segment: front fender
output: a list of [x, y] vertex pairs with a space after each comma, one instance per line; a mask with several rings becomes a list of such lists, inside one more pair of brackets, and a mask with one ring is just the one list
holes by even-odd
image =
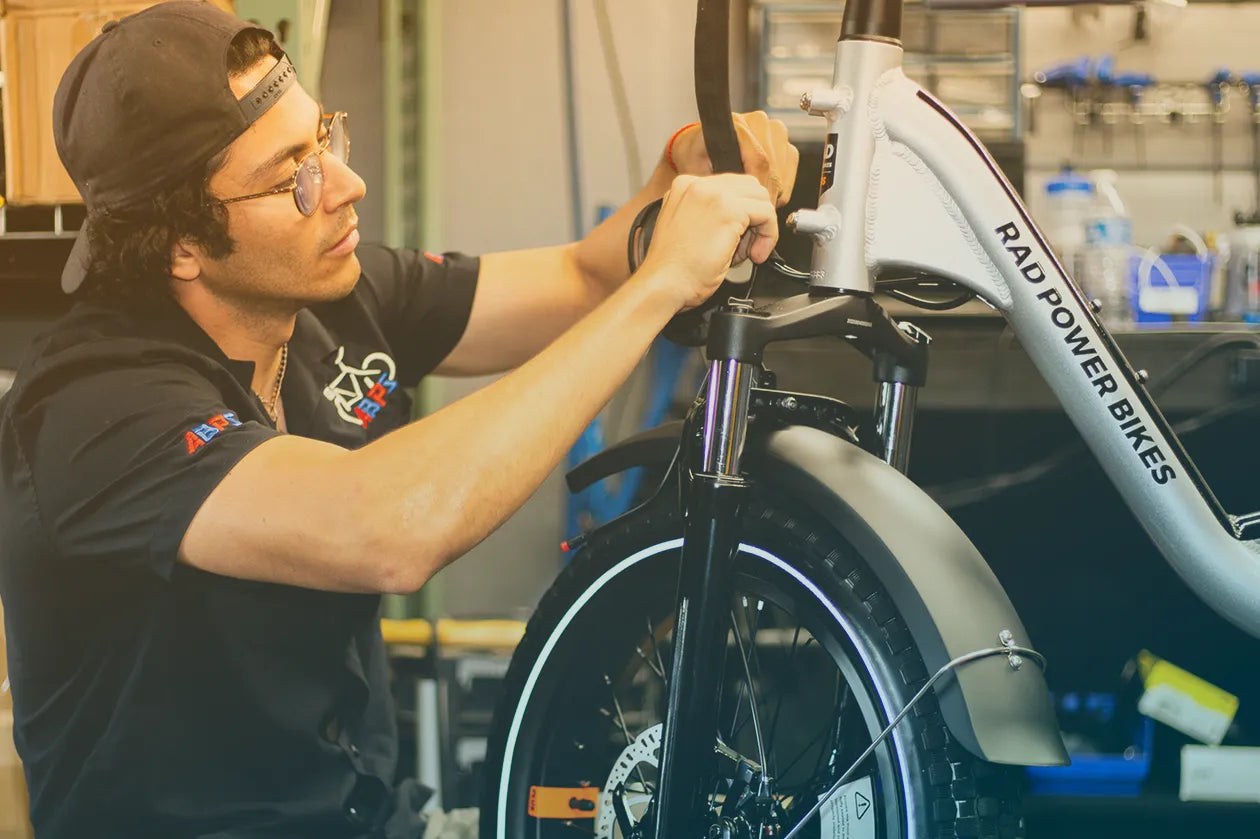
[[[854, 445], [816, 429], [798, 426], [749, 438], [745, 455], [749, 473], [759, 482], [826, 519], [866, 559], [906, 621], [930, 674], [961, 654], [999, 645], [999, 632], [1009, 630], [1017, 644], [1034, 648], [1006, 593], [974, 545], [932, 498], [898, 471]], [[935, 687], [945, 722], [958, 742], [976, 756], [995, 763], [1030, 765], [1062, 765], [1068, 762], [1043, 674], [1032, 661], [1013, 671], [1005, 657], [992, 657], [963, 665]], [[569, 474], [573, 490], [635, 465], [669, 465], [677, 450], [683, 423], [669, 423], [596, 455]]]

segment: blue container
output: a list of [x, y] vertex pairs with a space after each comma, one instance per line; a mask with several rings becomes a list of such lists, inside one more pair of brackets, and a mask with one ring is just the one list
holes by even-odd
[[[1132, 743], [1118, 753], [1104, 753], [1074, 749], [1069, 741], [1070, 765], [1059, 767], [1027, 767], [1032, 793], [1047, 795], [1096, 796], [1135, 796], [1140, 794], [1142, 783], [1149, 774], [1154, 733], [1154, 723], [1149, 717], [1138, 717], [1133, 722], [1134, 729], [1128, 739]], [[1070, 716], [1087, 716], [1100, 725], [1116, 724], [1116, 697], [1111, 694], [1088, 694], [1064, 693], [1057, 701], [1060, 719], [1065, 720]]]
[[1201, 322], [1208, 311], [1214, 262], [1213, 256], [1202, 257], [1192, 254], [1163, 254], [1153, 259], [1136, 256], [1130, 260], [1129, 288], [1134, 318], [1137, 323], [1159, 324], [1172, 322], [1174, 315], [1162, 309], [1170, 303], [1178, 308], [1178, 315], [1191, 322]]

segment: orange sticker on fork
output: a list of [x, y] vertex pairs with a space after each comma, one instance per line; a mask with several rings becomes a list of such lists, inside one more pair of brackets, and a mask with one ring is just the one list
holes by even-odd
[[542, 819], [592, 819], [596, 817], [597, 804], [600, 793], [599, 787], [580, 787], [574, 788], [530, 786], [528, 812], [530, 816]]

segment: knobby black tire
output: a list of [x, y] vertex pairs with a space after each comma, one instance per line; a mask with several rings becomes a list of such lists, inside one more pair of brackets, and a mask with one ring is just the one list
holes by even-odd
[[[594, 582], [628, 556], [681, 535], [681, 519], [668, 503], [655, 503], [596, 532], [542, 599], [510, 664], [487, 745], [481, 823], [481, 839], [535, 839], [541, 830], [523, 811], [529, 780], [521, 777], [536, 760], [523, 737], [513, 748], [513, 766], [504, 766], [508, 736], [534, 666], [563, 617]], [[875, 663], [862, 676], [880, 687], [890, 707], [880, 708], [882, 728], [925, 682], [928, 675], [905, 622], [865, 561], [828, 525], [799, 512], [788, 513], [758, 498], [745, 509], [741, 540], [784, 558], [825, 596], [851, 625], [850, 643], [865, 646], [867, 659]], [[1021, 839], [1024, 834], [1020, 813], [1018, 769], [983, 762], [957, 744], [945, 725], [933, 694], [927, 695], [901, 725], [902, 753], [888, 750], [905, 769], [895, 781], [903, 801], [899, 825], [886, 831], [904, 839], [970, 837], [981, 839]], [[914, 813], [915, 836], [907, 836], [904, 812]], [[675, 582], [672, 577], [659, 581], [671, 599]], [[817, 818], [801, 837], [819, 837]], [[528, 701], [545, 702], [535, 690]], [[546, 667], [564, 667], [563, 662], [547, 662]], [[505, 783], [508, 801], [499, 800]], [[526, 718], [537, 709], [524, 709]]]

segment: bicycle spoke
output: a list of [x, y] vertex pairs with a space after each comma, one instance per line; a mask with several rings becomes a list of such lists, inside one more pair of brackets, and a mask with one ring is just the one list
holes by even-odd
[[[730, 732], [730, 739], [732, 743], [745, 723], [740, 723], [740, 718], [743, 708], [743, 696], [745, 683], [741, 682], [735, 704]], [[738, 624], [732, 610], [732, 630], [738, 643], [740, 638]], [[742, 596], [741, 600], [745, 616], [745, 625], [751, 625], [747, 619], [748, 601], [747, 596]], [[747, 661], [741, 651], [744, 669], [747, 670]], [[760, 607], [765, 602], [759, 600], [759, 607], [758, 620], [760, 616]], [[747, 686], [751, 692], [751, 683]], [[755, 629], [752, 634], [755, 636]]]
[[782, 773], [777, 777], [781, 778], [786, 777], [799, 761], [807, 754], [814, 743], [809, 743], [800, 751], [794, 757], [782, 771]]
[[[829, 720], [822, 739], [809, 741], [803, 749], [797, 753], [777, 777], [781, 779], [787, 776], [788, 774], [811, 749], [816, 744], [821, 743], [825, 744], [831, 740], [831, 733], [839, 724], [839, 720], [846, 705], [842, 704], [840, 711], [833, 715], [833, 719]], [[815, 763], [815, 771], [811, 774], [811, 778], [817, 775], [818, 769], [818, 763], [827, 752], [825, 745], [820, 747], [820, 754]], [[846, 681], [844, 685], [846, 697], [845, 703], [849, 694], [849, 687]]]
[[[605, 673], [603, 676], [605, 683], [609, 688], [620, 727], [626, 741], [626, 746], [633, 745], [634, 739], [630, 734], [618, 699], [609, 676]], [[636, 764], [635, 771], [638, 776], [641, 783], [646, 790], [649, 786], [642, 773], [641, 767]]]
[[[786, 694], [781, 684], [775, 709], [766, 741], [770, 743], [775, 743], [775, 735], [782, 710], [783, 700]], [[790, 676], [791, 667], [794, 662], [800, 635], [802, 627], [798, 624], [793, 635], [792, 646], [784, 666], [784, 678], [780, 681], [784, 681]], [[777, 764], [773, 773], [776, 778], [782, 777], [777, 770]]]
[[765, 747], [765, 743], [762, 737], [762, 733], [757, 706], [756, 693], [753, 683], [747, 655], [738, 628], [734, 612], [731, 612], [731, 620], [748, 688], [750, 715], [753, 725], [758, 754], [758, 759], [763, 771], [768, 771]]
[[[747, 618], [747, 598], [742, 598], [745, 610], [745, 625], [750, 625], [750, 650], [747, 657], [750, 664], [754, 664], [758, 677], [755, 684], [762, 684], [759, 652], [756, 643], [756, 639], [764, 609], [764, 600], [758, 600], [755, 621], [749, 622]], [[733, 728], [730, 736], [733, 741], [749, 721], [749, 719], [739, 720], [739, 716], [742, 711], [742, 701], [736, 706], [736, 716], [732, 723]], [[750, 678], [749, 691], [752, 692], [752, 682]], [[771, 738], [765, 742], [772, 742]], [[738, 629], [736, 633], [738, 638]]]
[[[750, 685], [749, 690], [751, 699], [755, 701], [755, 697], [758, 687], [764, 687], [765, 683], [761, 663], [761, 654], [756, 640], [765, 611], [765, 601], [758, 598], [756, 617], [751, 629], [747, 661], [750, 669], [756, 673], [757, 678], [753, 681], [750, 671], [749, 675]], [[770, 772], [771, 768], [767, 763], [762, 769], [766, 772]], [[769, 739], [761, 741], [765, 743], [773, 743]], [[773, 748], [766, 755], [773, 755]], [[762, 732], [757, 731], [759, 739]], [[754, 722], [759, 723], [759, 718]]]
[[[775, 777], [780, 780], [787, 776], [787, 772], [790, 772], [796, 764], [809, 750], [809, 746], [806, 746], [804, 751], [798, 752], [782, 771], [775, 771]], [[808, 649], [810, 644], [818, 644], [818, 639], [811, 635], [798, 647], [796, 644], [801, 627], [799, 626], [795, 628], [798, 635], [793, 635], [793, 660], [795, 660], [796, 653], [800, 650]], [[831, 730], [829, 725], [825, 732], [829, 735]]]
[[[729, 730], [728, 739], [733, 742], [737, 733], [741, 729], [740, 720], [743, 709], [743, 694], [745, 686], [743, 680], [740, 680], [736, 692], [731, 722]], [[722, 683], [725, 684], [726, 663], [724, 660], [723, 667]], [[720, 709], [723, 692], [719, 690], [719, 701], [718, 706]]]
[[[752, 649], [748, 655], [748, 660], [753, 667], [757, 672], [757, 678], [752, 680], [752, 684], [765, 685], [765, 680], [761, 678], [761, 660], [757, 653], [756, 649]], [[746, 717], [741, 719], [731, 733], [731, 739], [738, 737], [745, 727], [752, 721], [752, 717]], [[782, 703], [782, 698], [785, 695], [781, 688], [776, 692], [779, 693], [779, 702]], [[766, 736], [766, 743], [774, 743], [774, 737]], [[742, 712], [743, 706], [741, 703], [740, 710]], [[773, 771], [770, 775], [774, 775]]]
[[644, 652], [641, 646], [635, 645], [635, 651], [638, 657], [661, 679], [663, 683], [667, 684], [667, 680], [665, 674]]
[[[844, 719], [849, 707], [849, 703], [852, 697], [852, 690], [846, 681], [844, 687], [844, 693], [840, 701], [838, 710], [836, 714], [837, 726], [840, 726], [840, 721]], [[834, 747], [836, 754], [840, 754], [844, 752], [844, 741], [848, 730], [837, 730]], [[833, 765], [833, 775], [835, 768]]]
[[[839, 710], [833, 715], [825, 736], [819, 742], [825, 745], [820, 750], [812, 771], [809, 776], [816, 781], [823, 772], [834, 764], [837, 754], [843, 751], [843, 733], [840, 728], [842, 718], [847, 706], [847, 700], [849, 693], [847, 682], [843, 682], [838, 673], [832, 696], [832, 706], [839, 704]], [[844, 698], [839, 697], [842, 686], [844, 690]], [[830, 744], [829, 752], [825, 744]]]
[[[750, 637], [750, 659], [754, 659], [758, 658], [758, 649], [756, 643], [756, 639], [765, 610], [765, 601], [758, 598], [755, 619], [751, 624]], [[748, 623], [747, 618], [745, 623]]]
[[603, 678], [605, 683], [609, 688], [616, 714], [617, 721], [626, 741], [626, 745], [632, 744], [633, 738], [630, 734], [621, 708], [612, 685], [612, 681], [608, 675], [604, 673]]
[[[748, 598], [744, 596], [743, 601], [745, 616], [744, 624], [749, 628], [749, 643], [746, 660], [750, 666], [755, 665], [758, 676], [762, 675], [759, 663], [759, 653], [756, 641], [764, 611], [765, 601], [758, 598], [753, 621], [748, 619]], [[750, 680], [749, 690], [754, 689]], [[760, 684], [760, 679], [755, 683]]]
[[650, 616], [644, 615], [647, 628], [648, 636], [651, 640], [652, 650], [658, 666], [657, 672], [661, 675], [662, 679], [668, 684], [668, 680], [666, 674], [667, 671], [659, 649], [654, 628], [652, 624]]
[[[731, 646], [729, 639], [729, 629], [723, 639], [722, 665], [719, 671], [716, 701], [715, 709], [718, 721], [718, 731], [719, 737], [723, 729], [721, 720], [723, 703], [726, 698], [726, 689], [728, 664], [727, 660]], [[731, 726], [733, 727], [738, 720], [738, 716], [742, 705], [742, 681], [739, 686], [740, 692], [736, 696]]]
[[710, 809], [715, 809], [716, 799], [721, 790], [724, 779], [719, 776], [715, 781], [713, 791], [710, 795], [708, 801]]

